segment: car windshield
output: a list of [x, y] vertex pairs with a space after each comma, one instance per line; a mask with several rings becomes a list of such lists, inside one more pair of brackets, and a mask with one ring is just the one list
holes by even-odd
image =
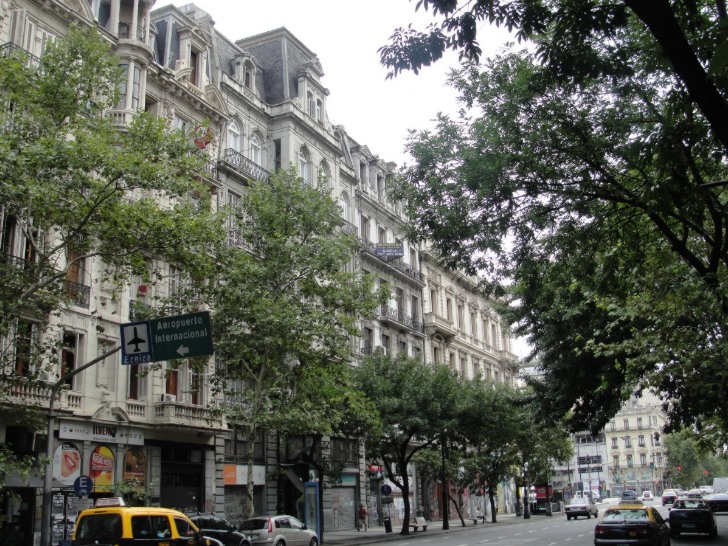
[[252, 519], [243, 522], [240, 526], [240, 531], [245, 531], [265, 529], [267, 527], [268, 521], [267, 519]]

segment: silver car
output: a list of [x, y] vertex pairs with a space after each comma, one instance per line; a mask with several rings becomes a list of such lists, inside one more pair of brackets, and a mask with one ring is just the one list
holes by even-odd
[[269, 544], [273, 546], [318, 546], [318, 538], [316, 533], [295, 517], [287, 515], [269, 515], [256, 517], [245, 521], [240, 525], [239, 530], [247, 535], [253, 545]]

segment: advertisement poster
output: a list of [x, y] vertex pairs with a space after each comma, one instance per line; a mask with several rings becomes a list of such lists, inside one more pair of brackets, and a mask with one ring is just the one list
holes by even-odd
[[124, 463], [123, 482], [135, 481], [143, 487], [145, 483], [146, 467], [146, 461], [145, 456], [142, 450], [138, 448], [132, 448], [127, 451], [124, 458]]
[[113, 492], [114, 478], [114, 456], [112, 451], [106, 446], [98, 446], [91, 452], [90, 469], [89, 474], [94, 482], [94, 487], [93, 492], [98, 493]]
[[76, 478], [80, 477], [81, 465], [81, 456], [79, 451], [75, 444], [68, 442], [64, 442], [55, 449], [53, 460], [53, 477], [64, 485], [68, 486], [72, 486]]

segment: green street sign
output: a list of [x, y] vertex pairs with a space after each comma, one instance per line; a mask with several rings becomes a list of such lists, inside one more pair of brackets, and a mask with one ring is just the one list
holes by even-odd
[[209, 311], [124, 324], [121, 325], [122, 352], [122, 364], [126, 365], [150, 363], [157, 361], [213, 355], [212, 337]]
[[212, 336], [209, 311], [149, 320], [149, 326], [153, 356], [154, 361], [204, 356], [213, 354]]

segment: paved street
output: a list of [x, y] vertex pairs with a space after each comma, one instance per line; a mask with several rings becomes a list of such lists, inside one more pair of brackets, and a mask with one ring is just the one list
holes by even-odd
[[[391, 533], [385, 533], [384, 527], [374, 527], [365, 532], [353, 530], [327, 532], [324, 537], [324, 545], [366, 544], [382, 542], [394, 542], [397, 546], [412, 544], [426, 546], [433, 543], [439, 546], [475, 546], [485, 544], [491, 546], [514, 546], [527, 545], [550, 546], [593, 546], [593, 532], [597, 519], [580, 519], [568, 521], [563, 513], [555, 513], [552, 517], [536, 515], [527, 520], [512, 514], [499, 515], [497, 524], [473, 525], [471, 519], [464, 528], [459, 520], [450, 520], [450, 529], [443, 532], [441, 522], [431, 522], [426, 532], [420, 531], [405, 537], [399, 535], [399, 527], [393, 529]], [[695, 535], [683, 535], [676, 539], [672, 539], [672, 546], [709, 543], [715, 546], [728, 546], [728, 514], [716, 515], [720, 533], [716, 540], [710, 540], [707, 536]], [[658, 510], [667, 518], [667, 509], [658, 505]], [[607, 505], [599, 504], [600, 513]]]

